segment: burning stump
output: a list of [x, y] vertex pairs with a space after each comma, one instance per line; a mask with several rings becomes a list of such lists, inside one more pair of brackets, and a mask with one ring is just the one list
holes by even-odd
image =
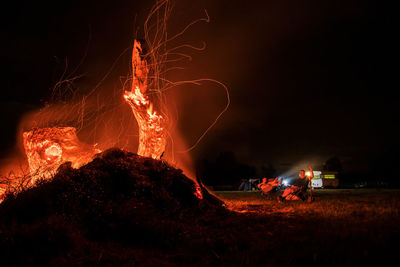
[[160, 158], [165, 149], [166, 143], [166, 132], [165, 127], [166, 121], [164, 117], [153, 110], [153, 106], [148, 97], [148, 77], [149, 69], [147, 61], [141, 59], [142, 49], [140, 43], [135, 40], [134, 45], [132, 59], [133, 78], [131, 91], [125, 91], [124, 97], [130, 106], [138, 123], [139, 129], [139, 140], [138, 155], [149, 157], [156, 159]]
[[76, 133], [76, 129], [72, 127], [55, 127], [51, 128], [39, 128], [23, 133], [24, 146], [29, 165], [30, 173], [32, 177], [32, 184], [40, 177], [49, 178], [54, 175], [60, 165], [65, 162], [71, 162], [73, 168], [77, 168], [91, 161], [94, 155], [100, 151], [93, 146], [84, 143], [78, 140]]

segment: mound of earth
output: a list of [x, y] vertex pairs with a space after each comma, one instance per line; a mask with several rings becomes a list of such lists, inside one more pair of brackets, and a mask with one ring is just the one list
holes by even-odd
[[13, 264], [32, 264], [95, 263], [99, 261], [114, 262], [112, 254], [106, 247], [117, 248], [137, 248], [135, 258], [140, 260], [140, 254], [137, 249], [165, 250], [172, 249], [176, 242], [185, 242], [189, 237], [192, 241], [198, 227], [229, 213], [223, 206], [223, 202], [212, 195], [203, 187], [196, 184], [179, 170], [162, 161], [142, 157], [135, 154], [117, 149], [111, 149], [97, 155], [94, 160], [78, 169], [73, 169], [70, 163], [62, 164], [52, 180], [39, 182], [36, 186], [14, 196], [8, 196], [0, 206], [0, 257], [9, 261]]

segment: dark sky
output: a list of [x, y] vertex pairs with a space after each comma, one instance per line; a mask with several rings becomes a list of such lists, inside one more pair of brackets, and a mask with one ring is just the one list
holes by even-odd
[[[395, 46], [394, 8], [377, 1], [356, 0], [338, 1], [234, 1], [223, 0], [191, 1], [177, 0], [169, 26], [170, 33], [176, 33], [192, 20], [204, 16], [204, 8], [210, 16], [210, 23], [196, 25], [182, 37], [180, 41], [200, 45], [202, 40], [208, 44], [205, 51], [192, 53], [193, 60], [187, 64], [186, 70], [170, 75], [177, 79], [213, 78], [225, 83], [229, 88], [232, 103], [228, 111], [192, 153], [194, 159], [208, 158], [212, 160], [222, 151], [234, 151], [241, 161], [260, 166], [269, 162], [280, 170], [300, 163], [320, 165], [331, 156], [339, 156], [346, 170], [368, 170], [378, 157], [399, 147], [399, 132], [397, 120], [394, 52]], [[24, 112], [40, 107], [49, 97], [51, 88], [62, 73], [67, 58], [70, 73], [85, 58], [76, 73], [85, 75], [81, 82], [86, 87], [94, 86], [104, 75], [123, 50], [131, 45], [136, 29], [141, 28], [152, 1], [92, 1], [61, 1], [45, 2], [21, 1], [2, 8], [1, 59], [2, 63], [1, 116], [2, 126], [0, 146], [2, 158], [6, 157], [14, 145], [17, 126]], [[184, 88], [180, 93], [179, 106], [182, 110], [179, 123], [179, 127], [188, 144], [192, 144], [225, 105], [224, 90], [207, 84], [204, 88]], [[105, 83], [117, 86], [121, 85], [119, 77], [129, 72], [129, 53], [122, 57]]]

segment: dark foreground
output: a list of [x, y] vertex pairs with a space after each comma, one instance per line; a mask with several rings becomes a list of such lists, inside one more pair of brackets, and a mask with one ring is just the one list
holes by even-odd
[[[164, 164], [142, 159], [115, 151], [82, 171], [67, 170], [53, 182], [40, 185], [34, 190], [30, 190], [5, 201], [0, 207], [0, 255], [3, 265], [63, 265], [192, 266], [294, 266], [381, 265], [397, 266], [397, 254], [399, 250], [400, 224], [400, 191], [392, 190], [322, 190], [314, 192], [317, 201], [312, 203], [294, 202], [280, 203], [264, 198], [257, 192], [213, 192], [226, 202], [226, 209], [210, 195], [201, 200], [193, 197], [193, 183], [184, 179], [179, 172]], [[133, 172], [126, 167], [133, 163], [137, 171]]]
[[214, 192], [224, 200], [229, 208], [242, 214], [247, 220], [247, 225], [241, 227], [247, 235], [242, 239], [249, 243], [248, 250], [242, 250], [240, 261], [245, 265], [256, 265], [260, 264], [273, 265], [353, 265], [357, 266], [364, 265], [373, 266], [380, 265], [398, 266], [397, 254], [400, 248], [399, 242], [400, 232], [400, 190], [339, 190], [333, 189], [331, 190], [315, 190], [314, 194], [317, 200], [312, 203], [294, 201], [281, 203], [274, 200], [264, 198], [257, 192]]

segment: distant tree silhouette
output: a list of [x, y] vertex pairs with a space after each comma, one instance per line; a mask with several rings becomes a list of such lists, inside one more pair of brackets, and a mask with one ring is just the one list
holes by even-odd
[[255, 177], [257, 172], [255, 167], [253, 166], [238, 162], [234, 152], [230, 151], [226, 151], [219, 154], [219, 155], [214, 163], [207, 160], [202, 160], [197, 163], [196, 170], [197, 174], [204, 184], [208, 185], [235, 185], [240, 183], [241, 179], [246, 179]]

